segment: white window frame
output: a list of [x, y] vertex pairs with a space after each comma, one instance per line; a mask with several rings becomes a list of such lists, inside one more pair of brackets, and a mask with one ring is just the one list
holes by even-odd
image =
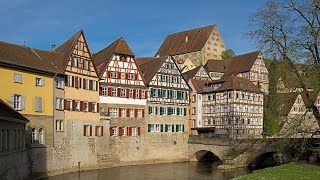
[[112, 132], [111, 136], [118, 136], [118, 127], [112, 127]]
[[55, 81], [56, 81], [56, 88], [60, 89], [64, 89], [64, 80], [62, 79], [63, 78], [57, 77]]
[[112, 86], [111, 96], [113, 97], [117, 97], [117, 88], [113, 87]]
[[62, 98], [56, 97], [56, 110], [64, 110], [64, 99]]
[[92, 102], [92, 112], [97, 112], [97, 103], [96, 102]]
[[167, 94], [168, 90], [166, 89], [162, 89], [162, 97], [164, 98], [168, 98]]
[[136, 99], [139, 98], [139, 89], [136, 89], [135, 99], [136, 97]]
[[89, 61], [87, 60], [83, 60], [83, 69], [85, 70], [89, 70]]
[[80, 111], [80, 101], [79, 100], [75, 100], [75, 109], [76, 111]]
[[118, 117], [118, 108], [111, 108], [109, 109], [110, 117]]
[[155, 130], [154, 128], [155, 132], [160, 132], [161, 130], [161, 124], [155, 124]]
[[167, 132], [172, 132], [172, 124], [167, 124]]
[[110, 78], [115, 79], [117, 79], [118, 72], [110, 72]]
[[84, 102], [84, 106], [83, 104], [84, 107], [83, 108], [84, 112], [88, 112], [89, 107], [89, 103], [88, 102]]
[[134, 117], [134, 109], [131, 108], [129, 111], [129, 115], [130, 117]]
[[108, 88], [104, 86], [102, 88], [102, 96], [108, 96]]
[[131, 130], [131, 136], [137, 136], [138, 132], [137, 131], [137, 127], [132, 127]]
[[125, 88], [121, 88], [120, 97], [126, 97], [126, 89]]
[[126, 108], [120, 108], [121, 113], [121, 117], [126, 117]]
[[76, 67], [77, 69], [78, 65], [78, 58], [76, 57], [72, 57], [72, 67]]
[[130, 73], [128, 73], [128, 80], [134, 80], [134, 74]]
[[15, 110], [22, 110], [22, 102], [23, 104], [22, 99], [22, 95], [14, 94], [14, 98], [13, 107]]
[[36, 77], [36, 78], [35, 82], [36, 80], [36, 86], [44, 86], [45, 84], [45, 80], [42, 78]]
[[177, 113], [177, 111], [175, 107], [170, 108], [172, 109], [172, 115], [176, 115]]
[[177, 90], [172, 90], [172, 99], [177, 99]]
[[137, 117], [141, 118], [142, 116], [142, 109], [137, 109]]
[[129, 98], [133, 98], [133, 89], [129, 89]]
[[126, 126], [124, 127], [122, 127], [122, 134], [121, 132], [122, 136], [127, 136], [127, 130], [126, 132], [127, 128]]
[[14, 82], [17, 83], [22, 83], [22, 74], [14, 73]]

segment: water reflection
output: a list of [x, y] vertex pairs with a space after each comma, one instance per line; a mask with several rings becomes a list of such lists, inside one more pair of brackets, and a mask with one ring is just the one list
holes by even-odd
[[130, 166], [109, 168], [107, 169], [87, 171], [83, 172], [75, 173], [70, 173], [53, 177], [47, 178], [47, 180], [103, 180], [107, 179], [114, 180], [135, 180], [148, 179], [152, 180], [163, 179], [167, 180], [176, 179], [199, 179], [203, 180], [208, 179], [225, 180], [230, 179], [250, 173], [251, 171], [246, 168], [241, 168], [229, 170], [221, 170], [217, 169], [217, 164], [208, 162], [186, 162], [182, 163], [158, 164], [146, 165]]

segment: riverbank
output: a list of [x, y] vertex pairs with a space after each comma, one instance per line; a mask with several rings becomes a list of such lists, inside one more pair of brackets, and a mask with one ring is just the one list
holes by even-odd
[[290, 164], [286, 164], [279, 166], [272, 167], [254, 171], [253, 173], [248, 175], [235, 178], [235, 180], [256, 180], [254, 179], [261, 180], [266, 179], [271, 180], [275, 180], [282, 179], [280, 180], [287, 179], [319, 179], [320, 175], [320, 166], [312, 165], [308, 164], [292, 163], [288, 163]]

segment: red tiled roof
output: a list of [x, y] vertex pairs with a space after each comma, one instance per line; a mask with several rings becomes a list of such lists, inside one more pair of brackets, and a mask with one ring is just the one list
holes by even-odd
[[[137, 58], [136, 60], [137, 64], [139, 67], [140, 71], [141, 71], [146, 84], [150, 84], [149, 83], [157, 72], [158, 70], [166, 60], [169, 56], [162, 56], [158, 58], [154, 57], [144, 58]], [[143, 62], [145, 63], [141, 63], [141, 61]]]
[[215, 91], [216, 92], [230, 90], [238, 90], [248, 92], [262, 93], [262, 91], [248, 79], [235, 76], [231, 76], [227, 78], [214, 81], [210, 84], [217, 83], [223, 83], [220, 87], [213, 91]]
[[204, 68], [205, 68], [207, 72], [216, 72], [225, 73], [230, 63], [230, 61], [224, 60], [219, 60], [209, 59], [205, 65]]
[[[212, 26], [208, 26], [185, 31], [172, 34], [168, 35], [161, 46], [156, 54], [161, 56], [168, 55], [175, 55], [199, 51], [203, 48], [211, 33], [217, 25], [210, 25]], [[187, 38], [187, 43], [186, 40], [186, 36]]]
[[212, 81], [206, 80], [200, 80], [194, 79], [190, 79], [190, 81], [192, 84], [194, 88], [197, 92], [197, 93], [201, 93], [203, 92], [203, 88], [205, 88], [207, 84], [208, 84]]

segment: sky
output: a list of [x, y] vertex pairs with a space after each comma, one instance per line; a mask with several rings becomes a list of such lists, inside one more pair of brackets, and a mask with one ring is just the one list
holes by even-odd
[[215, 24], [217, 25], [227, 48], [234, 50], [237, 55], [257, 50], [255, 44], [249, 39], [244, 34], [250, 30], [249, 22], [249, 18], [256, 12], [259, 7], [263, 6], [266, 0], [173, 0], [99, 0], [32, 0], [0, 0], [0, 41], [4, 41], [17, 44], [25, 44], [33, 48], [50, 50], [52, 44], [59, 46], [79, 30], [83, 28], [90, 51], [97, 52], [107, 46], [120, 37], [124, 38], [137, 57], [154, 56], [167, 35], [177, 32], [205, 26]]

